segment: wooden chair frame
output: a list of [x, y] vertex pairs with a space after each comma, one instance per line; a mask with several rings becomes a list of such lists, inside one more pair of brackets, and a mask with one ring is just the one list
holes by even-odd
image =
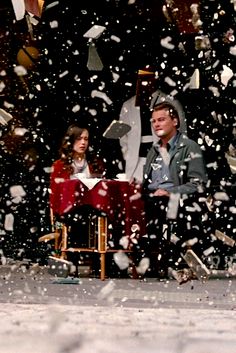
[[97, 246], [85, 247], [68, 247], [68, 226], [61, 222], [55, 222], [53, 212], [50, 208], [50, 217], [52, 230], [53, 232], [43, 236], [39, 238], [38, 242], [54, 240], [54, 254], [55, 258], [66, 259], [68, 252], [89, 253], [95, 253], [100, 255], [100, 278], [103, 282], [106, 277], [106, 254], [111, 253], [120, 252], [131, 253], [134, 252], [130, 249], [108, 249], [107, 244], [108, 224], [106, 216], [96, 216], [96, 220], [97, 232], [95, 230], [95, 237], [98, 236], [95, 242]]

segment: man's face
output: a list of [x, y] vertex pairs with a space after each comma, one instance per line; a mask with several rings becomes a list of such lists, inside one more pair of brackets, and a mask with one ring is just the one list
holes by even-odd
[[178, 121], [176, 118], [171, 118], [169, 114], [169, 111], [165, 109], [161, 109], [163, 110], [153, 111], [151, 120], [152, 126], [153, 129], [156, 135], [160, 138], [167, 138], [168, 140], [173, 137], [176, 133], [177, 129]]

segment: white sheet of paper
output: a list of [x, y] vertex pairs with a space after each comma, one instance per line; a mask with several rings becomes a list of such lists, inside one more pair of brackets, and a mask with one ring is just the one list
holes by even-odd
[[113, 120], [103, 134], [103, 137], [113, 139], [118, 139], [122, 137], [128, 133], [131, 129], [131, 126], [127, 124], [120, 120]]
[[88, 38], [96, 39], [100, 37], [100, 36], [106, 28], [106, 27], [99, 25], [95, 25], [91, 27], [83, 36], [83, 37]]
[[83, 178], [79, 178], [83, 184], [84, 184], [90, 189], [91, 189], [98, 183], [103, 179], [99, 178], [89, 178], [81, 177]]

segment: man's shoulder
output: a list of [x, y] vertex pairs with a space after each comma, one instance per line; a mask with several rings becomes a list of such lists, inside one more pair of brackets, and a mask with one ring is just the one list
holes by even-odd
[[154, 154], [157, 154], [158, 146], [157, 142], [156, 144], [155, 142], [150, 148], [148, 151], [147, 155], [147, 159]]
[[179, 144], [191, 146], [191, 145], [200, 147], [196, 141], [190, 138], [185, 134], [184, 133], [180, 133], [179, 140]]
[[178, 142], [178, 148], [184, 148], [188, 150], [189, 152], [198, 153], [202, 155], [203, 152], [199, 144], [194, 140], [190, 138], [186, 135], [185, 134], [181, 134], [181, 135]]

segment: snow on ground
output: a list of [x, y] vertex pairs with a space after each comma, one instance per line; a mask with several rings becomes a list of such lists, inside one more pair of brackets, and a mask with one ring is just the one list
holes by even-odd
[[134, 353], [154, 353], [158, 352], [169, 353], [235, 353], [236, 341], [236, 311], [232, 310], [197, 309], [143, 308], [128, 308], [113, 306], [109, 307], [91, 306], [24, 304], [8, 304], [2, 304], [1, 315], [0, 338], [0, 353], [7, 353]]

